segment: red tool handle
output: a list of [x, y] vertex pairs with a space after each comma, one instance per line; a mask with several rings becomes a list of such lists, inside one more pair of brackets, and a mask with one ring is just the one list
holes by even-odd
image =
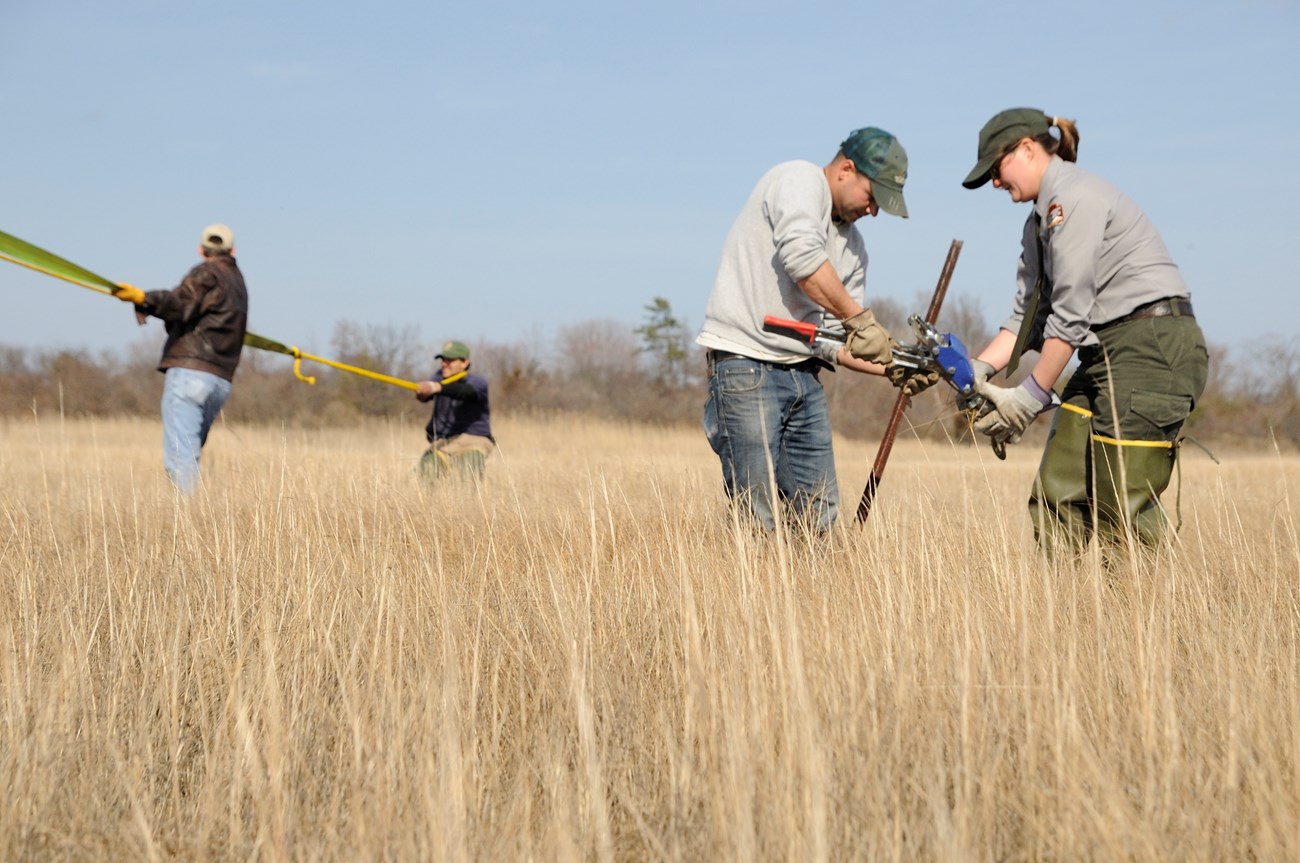
[[813, 343], [818, 333], [816, 324], [777, 317], [778, 316], [769, 315], [764, 317], [764, 329], [779, 329], [792, 331], [805, 338], [809, 344]]

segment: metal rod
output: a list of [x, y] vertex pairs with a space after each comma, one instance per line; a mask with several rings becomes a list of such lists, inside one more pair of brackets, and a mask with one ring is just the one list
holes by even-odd
[[[868, 517], [905, 410], [908, 397], [900, 390], [870, 475], [857, 508], [857, 522], [862, 525]], [[936, 323], [963, 243], [959, 240], [953, 239], [925, 318], [926, 322], [932, 325]]]

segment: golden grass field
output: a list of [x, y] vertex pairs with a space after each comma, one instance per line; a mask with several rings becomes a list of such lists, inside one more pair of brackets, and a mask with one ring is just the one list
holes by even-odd
[[1175, 550], [1107, 572], [1095, 561], [1051, 567], [1035, 554], [1023, 503], [1038, 459], [1033, 446], [997, 463], [986, 449], [899, 441], [865, 530], [851, 519], [876, 445], [837, 442], [844, 511], [837, 532], [822, 544], [757, 539], [726, 517], [718, 465], [698, 429], [665, 431], [565, 419], [501, 421], [502, 452], [483, 487], [421, 488], [411, 472], [423, 444], [421, 428], [378, 424], [353, 430], [305, 431], [217, 425], [204, 456], [205, 492], [178, 502], [162, 472], [157, 421], [64, 421], [56, 417], [0, 422], [0, 860], [1204, 860], [1296, 860], [1300, 854], [1299, 457], [1184, 452], [1183, 530]]

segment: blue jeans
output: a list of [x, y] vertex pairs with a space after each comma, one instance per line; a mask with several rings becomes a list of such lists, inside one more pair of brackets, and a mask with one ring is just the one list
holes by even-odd
[[817, 375], [819, 367], [809, 361], [790, 368], [741, 357], [729, 356], [710, 364], [709, 392], [702, 421], [710, 444], [721, 460], [725, 490], [731, 499], [748, 510], [767, 530], [774, 530], [777, 518], [772, 496], [773, 484], [780, 502], [803, 522], [819, 532], [828, 529], [835, 519], [839, 503], [828, 408], [824, 391]]
[[232, 383], [214, 374], [185, 368], [169, 368], [166, 373], [161, 405], [163, 427], [164, 467], [171, 481], [184, 493], [192, 492], [198, 484], [200, 452], [206, 441], [210, 428], [230, 394]]

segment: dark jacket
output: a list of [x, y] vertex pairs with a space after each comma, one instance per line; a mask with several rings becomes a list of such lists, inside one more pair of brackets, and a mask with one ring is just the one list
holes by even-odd
[[169, 291], [146, 292], [142, 311], [164, 320], [168, 336], [158, 368], [162, 371], [178, 367], [208, 372], [232, 381], [240, 357], [246, 328], [248, 301], [246, 286], [234, 258], [230, 256], [217, 256], [205, 259], [188, 273], [179, 286]]
[[[476, 435], [494, 440], [491, 429], [487, 379], [474, 374], [468, 374], [465, 378], [449, 384], [435, 398], [431, 418], [426, 427], [426, 437], [431, 442], [464, 434]], [[440, 381], [440, 372], [431, 379]]]

